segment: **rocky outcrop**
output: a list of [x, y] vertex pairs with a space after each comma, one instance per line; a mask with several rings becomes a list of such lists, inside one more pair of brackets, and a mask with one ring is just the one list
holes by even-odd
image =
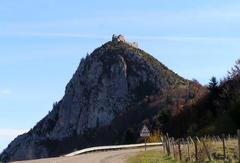
[[[114, 42], [110, 41], [95, 50], [92, 54], [81, 60], [80, 64], [69, 83], [67, 84], [64, 97], [58, 103], [54, 104], [53, 110], [44, 118], [31, 130], [27, 133], [17, 137], [4, 151], [1, 155], [2, 161], [33, 159], [60, 155], [73, 150], [96, 144], [88, 144], [84, 141], [89, 135], [90, 131], [97, 131], [98, 129], [110, 126], [115, 117], [120, 114], [128, 112], [128, 106], [139, 102], [147, 96], [155, 94], [160, 94], [167, 90], [177, 87], [188, 87], [189, 81], [185, 80], [167, 68], [150, 55], [143, 51], [127, 44], [123, 42]], [[112, 143], [107, 140], [103, 141], [104, 137], [97, 137], [102, 140], [100, 143]], [[60, 150], [58, 146], [65, 143], [65, 149]], [[93, 140], [96, 138], [90, 138]]]

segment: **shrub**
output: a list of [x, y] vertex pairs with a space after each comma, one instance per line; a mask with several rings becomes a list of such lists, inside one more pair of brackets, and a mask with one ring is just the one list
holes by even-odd
[[160, 142], [161, 140], [161, 135], [159, 130], [157, 130], [153, 132], [154, 133], [150, 135], [150, 136], [147, 140], [148, 143]]

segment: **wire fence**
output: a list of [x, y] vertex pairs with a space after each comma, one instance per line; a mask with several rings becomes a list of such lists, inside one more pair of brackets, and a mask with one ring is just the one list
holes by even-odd
[[225, 162], [240, 162], [240, 130], [238, 130], [236, 136], [227, 135], [215, 136], [194, 137], [190, 137], [177, 139], [172, 138], [167, 135], [169, 134], [163, 135], [162, 139], [163, 143], [163, 147], [165, 154], [172, 157], [177, 160], [188, 162], [204, 162], [217, 160], [221, 160]]

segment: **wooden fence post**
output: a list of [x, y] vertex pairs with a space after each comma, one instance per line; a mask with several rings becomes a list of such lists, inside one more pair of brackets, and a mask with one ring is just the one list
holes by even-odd
[[165, 143], [166, 143], [164, 134], [162, 140], [163, 145], [163, 149], [164, 155], [166, 152], [166, 147]]
[[179, 138], [178, 143], [178, 150], [180, 162], [182, 160], [181, 149], [181, 142]]
[[191, 161], [190, 149], [189, 145], [190, 147], [189, 138], [187, 138], [187, 153], [189, 161]]
[[211, 160], [211, 156], [204, 141], [203, 139], [202, 142], [206, 153], [209, 160], [210, 162]]
[[145, 144], [145, 150], [146, 152], [146, 147], [147, 137], [144, 138]]
[[168, 136], [168, 132], [166, 135], [166, 143], [167, 141], [166, 145], [167, 147], [166, 148], [168, 157], [169, 155], [170, 157], [170, 141]]
[[175, 151], [175, 142], [174, 138], [170, 139], [173, 140], [171, 142], [172, 148], [172, 152], [174, 159], [176, 158]]
[[237, 130], [238, 142], [238, 160], [240, 163], [240, 129]]
[[223, 133], [222, 135], [222, 139], [223, 147], [223, 151], [224, 161], [226, 158], [226, 150], [225, 147], [226, 149], [225, 142], [225, 137], [224, 139], [225, 135]]
[[198, 148], [197, 144], [198, 142], [196, 138], [195, 138], [194, 142], [195, 150], [195, 160], [198, 161]]

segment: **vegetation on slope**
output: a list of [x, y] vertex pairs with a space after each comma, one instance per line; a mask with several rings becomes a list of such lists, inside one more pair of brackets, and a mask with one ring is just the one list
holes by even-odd
[[167, 66], [166, 66], [158, 61], [158, 60], [148, 53], [138, 48], [133, 47], [126, 43], [122, 42], [115, 43], [111, 41], [110, 41], [106, 43], [101, 47], [95, 50], [96, 51], [97, 51], [102, 48], [102, 49], [106, 49], [108, 50], [110, 54], [114, 55], [124, 53], [128, 55], [136, 55], [140, 56], [143, 60], [153, 67], [156, 71], [163, 75], [162, 78], [169, 78], [169, 81], [175, 86], [178, 84], [184, 84], [187, 80], [184, 81], [184, 79], [174, 72], [167, 68]]
[[[211, 78], [208, 86], [204, 88], [196, 81], [186, 89], [172, 89], [160, 95], [151, 96], [143, 100], [141, 104], [131, 107], [130, 111], [126, 115], [122, 115], [121, 119], [126, 116], [125, 120], [131, 117], [135, 117], [129, 120], [129, 123], [128, 133], [126, 138], [128, 141], [128, 137], [137, 139], [140, 128], [143, 123], [148, 125], [152, 132], [159, 130], [164, 133], [169, 133], [170, 136], [179, 137], [183, 137], [193, 135], [212, 135], [231, 134], [235, 135], [238, 128], [240, 128], [240, 61], [239, 59], [225, 78], [219, 81], [214, 77]], [[138, 115], [142, 116], [137, 121]]]
[[[235, 65], [224, 79], [218, 82], [214, 76], [210, 81], [208, 88], [208, 93], [192, 105], [185, 105], [182, 112], [171, 117], [170, 121], [167, 125], [171, 134], [177, 136], [195, 135], [214, 134], [220, 134], [224, 133], [229, 134], [235, 134], [237, 129], [240, 127], [240, 73], [240, 60], [238, 60]], [[179, 127], [176, 130], [176, 124]]]

